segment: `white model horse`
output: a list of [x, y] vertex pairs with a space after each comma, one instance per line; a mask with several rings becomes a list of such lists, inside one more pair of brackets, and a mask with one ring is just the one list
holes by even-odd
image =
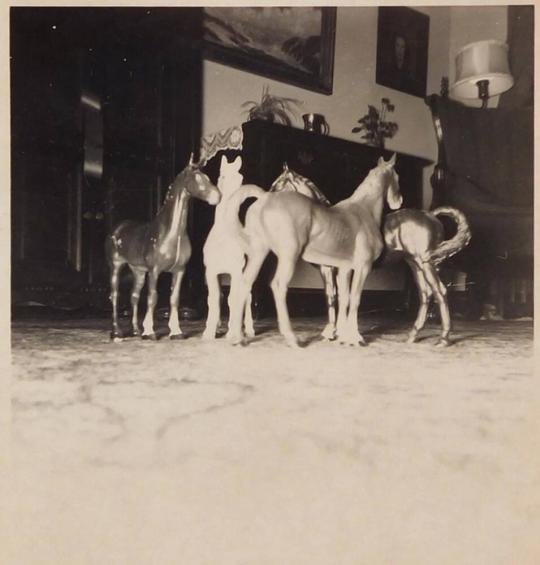
[[132, 329], [129, 335], [141, 336], [138, 324], [138, 305], [141, 291], [148, 272], [148, 289], [147, 310], [143, 322], [142, 338], [147, 339], [157, 339], [153, 326], [153, 319], [157, 298], [157, 281], [161, 272], [172, 272], [172, 280], [170, 302], [169, 335], [172, 340], [183, 337], [178, 318], [178, 309], [180, 288], [186, 265], [191, 255], [191, 245], [187, 232], [187, 218], [190, 198], [195, 197], [215, 206], [220, 200], [220, 192], [194, 162], [192, 154], [189, 163], [170, 185], [162, 207], [150, 222], [144, 223], [127, 220], [118, 225], [106, 240], [106, 254], [111, 273], [112, 326], [111, 337], [114, 341], [121, 341], [124, 336], [119, 327], [117, 307], [120, 268], [127, 263], [134, 274], [134, 282], [131, 294], [132, 316]]
[[[245, 236], [236, 226], [226, 222], [226, 212], [231, 202], [231, 197], [246, 194], [247, 189], [242, 186], [243, 175], [239, 172], [243, 161], [239, 155], [231, 164], [226, 157], [222, 156], [217, 186], [222, 196], [220, 203], [216, 206], [214, 223], [209, 233], [203, 249], [208, 291], [208, 313], [205, 331], [203, 335], [203, 339], [214, 339], [220, 322], [220, 291], [219, 274], [230, 274], [229, 311], [233, 308], [234, 289], [240, 282], [246, 261], [246, 255], [248, 248]], [[246, 334], [251, 337], [255, 336], [254, 331], [251, 307], [251, 300], [245, 308], [244, 322]]]
[[[353, 345], [364, 344], [363, 339], [358, 330], [358, 309], [364, 282], [384, 246], [380, 229], [385, 198], [391, 209], [400, 208], [402, 201], [397, 174], [394, 169], [395, 155], [386, 163], [381, 157], [377, 164], [350, 197], [329, 208], [295, 192], [266, 193], [260, 189], [249, 191], [249, 196], [257, 196], [258, 200], [252, 205], [246, 219], [245, 231], [249, 238], [249, 255], [241, 285], [238, 290], [237, 308], [232, 312], [230, 326], [234, 344], [242, 340], [241, 323], [242, 313], [252, 285], [269, 250], [276, 254], [278, 261], [276, 273], [271, 285], [277, 310], [279, 329], [289, 345], [299, 346], [289, 318], [286, 302], [288, 286], [299, 258], [311, 263], [338, 268], [337, 280], [339, 304], [337, 320], [337, 335], [340, 342]], [[237, 205], [230, 207], [229, 221], [235, 221], [241, 230], [238, 214], [241, 199], [237, 199]]]

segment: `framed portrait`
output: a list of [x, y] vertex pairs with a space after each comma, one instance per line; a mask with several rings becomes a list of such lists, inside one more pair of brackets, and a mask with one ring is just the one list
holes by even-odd
[[380, 7], [378, 11], [376, 78], [376, 83], [416, 96], [425, 97], [426, 91], [429, 33], [429, 16], [412, 9], [403, 7]]
[[205, 7], [203, 14], [203, 37], [205, 57], [212, 60], [244, 70], [326, 94], [332, 94], [336, 12], [336, 7], [319, 7], [300, 6], [296, 7]]

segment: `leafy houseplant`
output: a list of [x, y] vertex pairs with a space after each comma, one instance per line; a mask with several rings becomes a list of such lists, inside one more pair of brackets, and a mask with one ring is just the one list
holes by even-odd
[[280, 123], [288, 126], [292, 126], [291, 116], [296, 115], [293, 106], [300, 106], [301, 102], [295, 99], [270, 95], [268, 86], [264, 86], [262, 96], [260, 102], [250, 101], [246, 101], [241, 106], [247, 108], [249, 120], [253, 120], [257, 119]]
[[353, 133], [359, 133], [364, 132], [362, 137], [369, 144], [377, 147], [384, 148], [385, 144], [385, 138], [392, 138], [398, 130], [398, 123], [385, 120], [387, 113], [393, 112], [395, 108], [390, 102], [388, 98], [381, 98], [381, 109], [379, 110], [372, 105], [368, 105], [368, 113], [358, 120], [359, 126], [354, 127], [352, 130]]

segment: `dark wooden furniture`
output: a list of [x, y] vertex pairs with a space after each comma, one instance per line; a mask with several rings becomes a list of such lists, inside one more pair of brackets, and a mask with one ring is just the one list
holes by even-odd
[[[243, 148], [243, 174], [247, 183], [256, 183], [267, 190], [281, 172], [284, 161], [292, 169], [309, 178], [320, 188], [331, 202], [335, 203], [351, 195], [370, 170], [375, 166], [381, 154], [387, 160], [394, 152], [358, 143], [268, 122], [254, 120], [243, 124], [244, 139]], [[422, 204], [422, 177], [424, 167], [430, 164], [429, 160], [398, 152], [396, 168], [399, 175], [401, 191], [404, 197], [403, 206], [420, 208]], [[363, 302], [388, 309], [404, 308], [403, 292], [383, 292], [364, 293]], [[319, 312], [324, 310], [324, 299], [321, 290], [311, 293], [305, 289], [300, 290], [291, 288], [290, 299], [292, 311], [298, 313], [306, 313], [306, 294], [315, 294]], [[272, 266], [265, 265], [261, 276], [267, 279], [271, 276]], [[260, 302], [271, 310], [272, 299], [258, 297]], [[258, 285], [259, 293], [264, 296], [268, 294], [264, 283]], [[385, 267], [400, 270], [404, 267], [394, 265]]]
[[[198, 151], [201, 127], [202, 62], [199, 43], [202, 15], [201, 9], [133, 8], [29, 8], [11, 8], [11, 23], [12, 239], [12, 303], [17, 306], [35, 302], [63, 309], [74, 309], [89, 306], [108, 308], [108, 270], [104, 260], [104, 237], [112, 226], [126, 218], [145, 220], [152, 217], [160, 206], [169, 183], [188, 161], [190, 151]], [[187, 291], [193, 287], [192, 278], [186, 277]]]
[[[253, 182], [267, 189], [281, 172], [284, 161], [294, 170], [314, 181], [331, 202], [335, 203], [349, 196], [374, 166], [381, 155], [386, 159], [392, 156], [392, 151], [379, 149], [367, 145], [267, 122], [254, 120], [244, 124], [243, 170], [246, 182]], [[401, 191], [404, 197], [403, 206], [420, 208], [422, 204], [422, 172], [424, 167], [432, 163], [429, 160], [397, 152], [396, 170], [399, 174]]]
[[445, 97], [433, 95], [425, 99], [432, 113], [438, 144], [438, 160], [432, 180], [434, 195], [434, 205], [453, 205], [465, 213], [471, 226], [472, 238], [470, 245], [454, 258], [454, 262], [467, 273], [469, 293], [468, 316], [479, 316], [486, 303], [497, 309], [497, 315], [505, 317], [528, 315], [533, 313], [532, 293], [533, 265], [533, 106], [487, 109], [471, 108]]

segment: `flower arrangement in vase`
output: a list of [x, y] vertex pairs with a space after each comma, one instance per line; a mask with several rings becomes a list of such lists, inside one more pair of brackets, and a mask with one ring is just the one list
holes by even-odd
[[352, 133], [359, 133], [363, 132], [362, 138], [369, 144], [380, 148], [384, 148], [386, 138], [392, 138], [398, 130], [398, 123], [385, 120], [387, 114], [393, 112], [395, 108], [390, 102], [388, 98], [381, 98], [381, 109], [379, 110], [372, 105], [368, 105], [368, 113], [358, 120], [359, 126], [352, 128]]
[[283, 124], [288, 126], [292, 125], [291, 117], [296, 115], [293, 107], [302, 105], [300, 101], [292, 98], [274, 96], [269, 93], [269, 88], [267, 85], [263, 87], [262, 97], [260, 102], [250, 101], [246, 101], [241, 106], [247, 108], [248, 116], [249, 120], [259, 119]]

